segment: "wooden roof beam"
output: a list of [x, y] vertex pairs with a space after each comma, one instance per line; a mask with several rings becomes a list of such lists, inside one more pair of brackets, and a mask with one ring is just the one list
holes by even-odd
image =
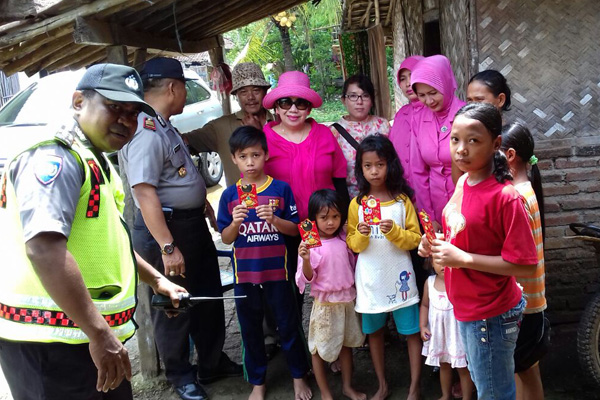
[[220, 42], [216, 36], [196, 41], [188, 41], [184, 40], [180, 43], [174, 38], [169, 38], [151, 35], [145, 32], [140, 32], [123, 28], [117, 24], [98, 21], [88, 20], [77, 17], [73, 37], [75, 44], [110, 46], [117, 45], [123, 45], [136, 48], [142, 48], [162, 50], [185, 53], [199, 53], [219, 46]]
[[26, 22], [15, 27], [11, 31], [0, 37], [0, 48], [14, 45], [37, 37], [38, 35], [45, 34], [54, 29], [70, 24], [77, 18], [92, 15], [105, 9], [110, 7], [114, 7], [114, 12], [130, 7], [132, 1], [139, 2], [143, 0], [97, 0], [92, 3], [84, 5], [54, 17], [48, 18], [32, 24]]
[[35, 17], [40, 13], [63, 0], [6, 0], [4, 1], [0, 1], [0, 22], [6, 22], [23, 20], [29, 18]]

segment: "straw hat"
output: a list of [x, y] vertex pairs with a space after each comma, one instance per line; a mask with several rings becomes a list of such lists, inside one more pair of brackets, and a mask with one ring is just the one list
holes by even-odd
[[232, 71], [232, 80], [233, 86], [231, 92], [234, 95], [241, 88], [247, 86], [256, 86], [270, 88], [271, 85], [267, 82], [259, 65], [251, 62], [237, 64]]
[[310, 84], [309, 77], [305, 74], [299, 71], [291, 71], [283, 73], [280, 77], [276, 88], [271, 90], [263, 99], [263, 108], [272, 109], [276, 101], [282, 98], [289, 97], [296, 97], [304, 99], [310, 102], [313, 108], [319, 108], [322, 104], [322, 100], [318, 93], [310, 88]]

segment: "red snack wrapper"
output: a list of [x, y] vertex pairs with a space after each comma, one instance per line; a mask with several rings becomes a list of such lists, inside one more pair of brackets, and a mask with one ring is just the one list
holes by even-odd
[[431, 221], [429, 215], [423, 210], [421, 210], [418, 214], [425, 234], [430, 244], [436, 239], [436, 235]]
[[255, 184], [247, 184], [245, 185], [238, 185], [237, 188], [240, 204], [244, 204], [250, 209], [256, 208], [258, 205], [258, 199], [257, 192]]
[[364, 222], [370, 225], [379, 225], [381, 221], [381, 211], [380, 200], [370, 195], [367, 199], [363, 198], [361, 202], [363, 209], [363, 216]]
[[318, 232], [316, 222], [307, 219], [302, 221], [298, 226], [302, 241], [307, 244], [307, 247], [310, 248], [318, 247], [322, 246], [321, 240]]

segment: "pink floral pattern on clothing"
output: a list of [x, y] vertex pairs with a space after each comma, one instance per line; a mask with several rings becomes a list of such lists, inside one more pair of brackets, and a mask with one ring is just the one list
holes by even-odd
[[[345, 116], [336, 122], [344, 127], [353, 138], [359, 143], [366, 137], [377, 133], [388, 136], [390, 129], [390, 124], [386, 119], [376, 116], [370, 116], [364, 121], [357, 122], [346, 119], [349, 116]], [[353, 146], [349, 144], [347, 140], [334, 128], [331, 129], [338, 142], [342, 150], [347, 163], [347, 184], [350, 198], [358, 196], [358, 188], [354, 170], [356, 157], [356, 151]]]

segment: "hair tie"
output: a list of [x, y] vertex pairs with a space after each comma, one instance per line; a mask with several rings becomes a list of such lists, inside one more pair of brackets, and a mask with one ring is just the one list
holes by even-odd
[[534, 155], [532, 155], [529, 160], [528, 163], [533, 166], [534, 164], [535, 166], [538, 162], [538, 158]]

